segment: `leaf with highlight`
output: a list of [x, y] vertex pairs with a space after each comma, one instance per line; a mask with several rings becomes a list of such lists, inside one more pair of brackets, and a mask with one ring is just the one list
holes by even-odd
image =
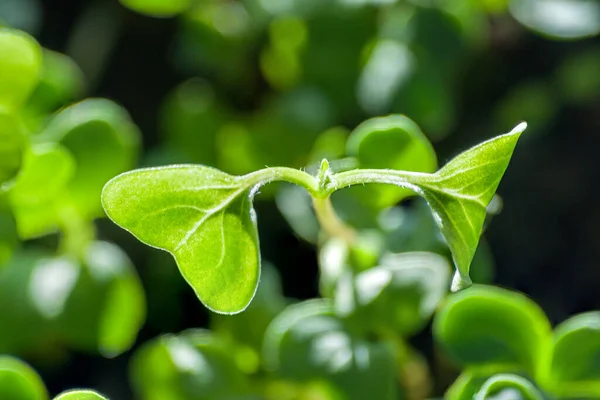
[[492, 199], [510, 160], [519, 137], [526, 128], [526, 124], [522, 123], [507, 134], [499, 136], [478, 145], [458, 155], [436, 173], [419, 175], [414, 182], [421, 189], [421, 194], [428, 203], [452, 253], [457, 270], [451, 287], [454, 292], [470, 285], [469, 268], [477, 247], [486, 215], [486, 208]]
[[260, 259], [256, 220], [252, 204], [251, 187], [242, 179], [209, 167], [198, 166], [175, 166], [137, 170], [120, 175], [108, 182], [103, 191], [102, 202], [108, 216], [116, 223], [147, 244], [167, 251], [175, 257], [180, 271], [204, 305], [215, 312], [231, 314], [243, 311], [254, 297], [260, 274]]

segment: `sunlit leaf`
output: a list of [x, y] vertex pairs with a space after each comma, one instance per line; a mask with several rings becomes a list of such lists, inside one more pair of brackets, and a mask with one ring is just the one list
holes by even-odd
[[237, 368], [230, 350], [225, 343], [208, 331], [196, 330], [184, 332], [178, 335], [165, 335], [144, 344], [134, 355], [131, 366], [131, 377], [132, 385], [139, 398], [147, 400], [197, 400], [239, 398], [250, 392], [249, 386], [246, 378]]
[[192, 4], [190, 0], [119, 0], [123, 5], [137, 12], [151, 16], [158, 17], [170, 17], [181, 13], [187, 10]]
[[548, 319], [535, 302], [518, 293], [490, 286], [476, 285], [468, 289], [451, 295], [443, 303], [434, 320], [434, 336], [437, 342], [457, 361], [464, 365], [473, 366], [509, 365], [517, 369], [523, 369], [534, 376], [543, 367], [542, 363], [549, 349], [551, 337], [551, 329]]
[[[360, 168], [386, 168], [409, 171], [422, 172], [434, 172], [437, 166], [437, 161], [435, 153], [430, 143], [415, 123], [404, 115], [392, 115], [392, 116], [373, 118], [362, 123], [353, 131], [348, 139], [347, 148], [348, 154], [357, 158]], [[370, 185], [366, 187], [357, 187], [348, 189], [356, 192], [363, 202], [378, 208], [388, 207], [395, 204], [403, 198], [415, 194], [409, 190], [387, 185]]]
[[510, 9], [513, 16], [524, 25], [533, 30], [549, 37], [563, 39], [577, 39], [597, 35], [600, 31], [600, 3], [593, 0], [512, 0], [510, 4]]
[[29, 35], [21, 31], [0, 27], [0, 89], [0, 109], [9, 110], [13, 110], [21, 106], [25, 101], [37, 84], [42, 66], [42, 57], [41, 48], [37, 42]]
[[260, 275], [260, 259], [255, 215], [252, 205], [251, 189], [239, 178], [206, 166], [174, 166], [170, 167], [138, 170], [123, 174], [110, 181], [103, 191], [102, 202], [109, 217], [116, 223], [133, 234], [144, 243], [168, 251], [175, 257], [181, 273], [194, 290], [201, 301], [210, 309], [222, 313], [236, 313], [245, 309], [254, 296]]
[[30, 238], [44, 234], [53, 229], [59, 218], [56, 200], [65, 189], [75, 170], [75, 161], [69, 152], [63, 147], [57, 144], [40, 144], [32, 147], [26, 152], [22, 167], [14, 182], [11, 186], [9, 196], [16, 219], [19, 235], [25, 239]]
[[554, 337], [554, 348], [548, 375], [542, 384], [546, 389], [562, 396], [594, 398], [600, 396], [600, 312], [588, 312], [574, 316], [556, 327]]
[[109, 400], [97, 392], [92, 390], [78, 389], [70, 390], [62, 393], [55, 397], [54, 400]]
[[486, 208], [492, 199], [509, 162], [517, 142], [527, 125], [523, 122], [509, 133], [484, 142], [458, 155], [433, 175], [422, 175], [415, 180], [422, 192], [421, 194], [428, 203], [452, 253], [457, 270], [451, 287], [455, 291], [470, 285], [469, 268], [477, 247], [486, 215]]
[[356, 400], [368, 398], [385, 399], [396, 399], [398, 395], [396, 385], [396, 367], [391, 348], [387, 343], [370, 341], [355, 337], [347, 330], [342, 321], [335, 316], [331, 303], [321, 300], [313, 300], [288, 307], [273, 320], [265, 335], [264, 357], [266, 366], [278, 377], [298, 382], [311, 382], [317, 380], [323, 380], [329, 382], [349, 400]]
[[72, 203], [79, 213], [86, 218], [95, 218], [103, 215], [100, 200], [100, 194], [105, 183], [114, 176], [131, 168], [136, 160], [140, 138], [138, 129], [124, 109], [111, 101], [103, 99], [87, 99], [61, 110], [52, 120], [41, 135], [35, 138], [39, 142], [58, 142], [70, 151], [74, 157], [77, 165], [76, 173], [69, 183], [64, 201]]
[[14, 400], [44, 400], [49, 398], [44, 384], [39, 375], [28, 365], [19, 359], [8, 356], [0, 356], [0, 398]]

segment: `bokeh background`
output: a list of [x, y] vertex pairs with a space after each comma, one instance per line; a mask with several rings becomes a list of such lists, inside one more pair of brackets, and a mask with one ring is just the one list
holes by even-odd
[[[326, 153], [334, 159], [347, 132], [369, 117], [401, 112], [416, 121], [435, 146], [441, 164], [465, 148], [510, 129], [523, 119], [529, 123], [498, 191], [503, 201], [503, 211], [490, 222], [485, 235], [493, 263], [485, 272], [495, 284], [523, 291], [537, 301], [555, 324], [578, 312], [600, 309], [600, 209], [597, 204], [600, 165], [600, 2], [585, 0], [432, 0], [428, 1], [376, 0], [196, 0], [187, 11], [170, 18], [155, 18], [132, 11], [114, 0], [0, 0], [0, 20], [31, 33], [45, 48], [67, 54], [81, 67], [84, 85], [72, 101], [85, 97], [107, 97], [126, 108], [144, 136], [139, 166], [189, 162], [214, 165], [229, 173], [244, 173], [266, 165], [309, 166]], [[116, 242], [126, 250], [140, 274], [148, 302], [148, 318], [138, 338], [138, 344], [164, 333], [207, 325], [208, 314], [185, 283], [168, 255], [146, 247], [105, 219], [97, 222], [100, 238]], [[316, 249], [290, 227], [274, 194], [267, 191], [256, 200], [263, 257], [273, 263], [282, 274], [284, 294], [302, 300], [318, 296]], [[69, 387], [93, 387], [116, 399], [132, 398], [127, 379], [128, 361], [134, 349], [113, 359], [73, 352], [56, 362], [31, 355], [24, 355], [41, 373], [52, 394]], [[412, 340], [428, 357], [433, 353], [428, 329]], [[437, 388], [439, 394], [444, 388], [443, 380]]]

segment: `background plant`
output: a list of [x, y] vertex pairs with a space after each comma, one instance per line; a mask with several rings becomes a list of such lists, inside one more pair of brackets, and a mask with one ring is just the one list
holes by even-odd
[[[5, 135], [10, 138], [39, 136], [44, 146], [60, 144], [60, 150], [40, 153], [62, 168], [44, 166], [40, 170], [58, 172], [21, 185], [21, 195], [4, 197], [9, 206], [3, 225], [6, 260], [18, 244], [13, 217], [23, 240], [46, 232], [60, 224], [50, 203], [72, 204], [61, 211], [64, 235], [59, 245], [53, 233], [25, 243], [20, 252], [29, 260], [7, 264], [8, 287], [6, 313], [14, 313], [13, 298], [30, 298], [27, 272], [49, 264], [45, 271], [93, 271], [82, 252], [91, 238], [90, 221], [99, 215], [85, 209], [85, 192], [99, 201], [98, 190], [108, 178], [133, 166], [132, 162], [108, 173], [105, 158], [119, 151], [93, 152], [104, 158], [93, 162], [92, 171], [102, 172], [94, 188], [81, 188], [78, 173], [77, 135], [60, 136], [69, 129], [62, 117], [47, 125], [48, 115], [86, 94], [108, 96], [125, 105], [144, 132], [143, 166], [188, 162], [211, 164], [231, 174], [243, 174], [269, 166], [303, 167], [314, 175], [322, 158], [328, 158], [336, 171], [354, 167], [416, 169], [432, 172], [459, 151], [509, 129], [518, 120], [530, 121], [530, 134], [522, 143], [500, 192], [508, 205], [488, 231], [498, 263], [497, 282], [523, 290], [539, 302], [556, 324], [576, 312], [599, 308], [594, 299], [595, 267], [593, 250], [594, 200], [584, 203], [595, 168], [583, 155], [593, 150], [593, 135], [598, 88], [594, 18], [580, 18], [574, 26], [566, 22], [553, 26], [539, 17], [528, 19], [522, 12], [566, 5], [547, 1], [516, 3], [490, 2], [433, 2], [425, 6], [411, 2], [369, 3], [331, 2], [318, 7], [262, 2], [181, 2], [175, 19], [157, 20], [131, 14], [112, 2], [79, 3], [64, 7], [43, 3], [44, 23], [37, 31], [35, 1], [1, 2], [0, 17], [12, 26], [34, 32], [45, 46], [68, 53], [83, 71], [68, 60], [42, 74], [40, 88], [20, 106], [9, 100], [6, 120], [20, 119], [24, 136]], [[120, 316], [107, 305], [113, 283], [99, 289], [96, 312], [83, 312], [95, 320], [94, 329], [80, 333], [46, 302], [31, 305], [34, 317], [6, 324], [5, 351], [25, 358], [41, 371], [53, 395], [68, 387], [91, 386], [116, 398], [130, 398], [124, 383], [128, 356], [106, 361], [80, 353], [114, 355], [130, 346], [138, 326], [125, 324], [113, 352], [101, 348], [101, 315]], [[392, 251], [434, 251], [450, 257], [424, 204], [414, 201], [389, 209], [406, 195], [388, 187], [339, 191], [332, 200], [341, 218], [359, 232], [356, 247], [337, 239], [319, 246], [320, 265], [348, 258], [368, 269], [386, 248]], [[262, 254], [283, 274], [283, 291], [291, 297], [308, 298], [317, 296], [315, 255], [312, 248], [294, 238], [269, 199], [273, 199], [299, 238], [320, 243], [318, 228], [305, 198], [291, 186], [268, 185], [257, 198]], [[98, 237], [119, 243], [133, 259], [147, 292], [149, 313], [139, 343], [165, 332], [179, 332], [188, 327], [207, 326], [206, 316], [193, 293], [188, 289], [168, 255], [143, 248], [109, 224], [97, 221]], [[219, 338], [199, 332], [139, 352], [159, 359], [182, 343], [195, 343], [203, 349], [234, 345], [241, 349], [235, 365], [246, 374], [261, 371], [259, 353], [264, 328], [286, 303], [275, 285], [259, 311], [230, 319], [212, 317], [211, 326]], [[433, 142], [439, 159], [417, 166], [402, 165], [392, 154], [375, 161], [346, 139], [349, 132], [369, 117], [399, 112], [410, 116]], [[411, 360], [406, 376], [418, 382], [427, 359], [439, 394], [453, 379], [448, 364], [435, 356], [425, 328], [427, 319], [399, 317], [393, 331], [423, 352], [423, 358], [402, 344], [394, 354]], [[282, 390], [304, 396], [333, 390], [327, 383], [310, 381], [307, 389], [289, 381], [296, 371], [287, 371], [288, 376], [270, 390], [280, 399]], [[526, 365], [495, 370], [503, 381], [522, 374], [546, 390], [543, 376], [532, 373], [548, 361], [517, 361]], [[485, 242], [475, 259], [471, 271], [475, 282], [490, 282], [494, 273]], [[480, 365], [497, 364], [497, 358], [474, 362], [452, 350], [453, 342], [436, 336], [472, 377]], [[549, 15], [594, 15], [595, 2], [570, 2], [569, 13], [552, 11]], [[20, 167], [20, 160], [38, 140], [28, 140], [8, 160], [8, 180]], [[320, 292], [331, 296], [336, 275], [320, 277]], [[593, 382], [585, 368], [580, 371], [560, 379]], [[416, 136], [383, 133], [375, 141]], [[428, 144], [417, 146], [414, 154], [434, 154]], [[240, 327], [257, 326], [253, 335], [242, 334]], [[76, 172], [70, 171], [68, 157], [55, 154], [72, 154]], [[552, 42], [548, 36], [564, 40], [581, 39], [576, 42]], [[102, 250], [115, 256], [119, 252], [106, 245]], [[142, 53], [147, 66], [141, 67], [136, 54]], [[155, 112], [164, 97], [158, 121]], [[91, 306], [72, 297], [71, 303]], [[544, 38], [527, 32], [535, 28]], [[41, 330], [26, 329], [34, 322]], [[137, 378], [152, 371], [133, 373]]]

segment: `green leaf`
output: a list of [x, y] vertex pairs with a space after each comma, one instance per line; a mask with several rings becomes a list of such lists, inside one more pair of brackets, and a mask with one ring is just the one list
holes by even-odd
[[[420, 252], [410, 252], [397, 254], [388, 253], [383, 255], [378, 266], [367, 270], [357, 275], [353, 281], [356, 305], [352, 313], [357, 315], [363, 325], [367, 325], [376, 331], [392, 332], [407, 337], [417, 332], [424, 327], [447, 292], [450, 279], [450, 266], [444, 258], [434, 253]], [[345, 291], [338, 286], [336, 293], [336, 303], [342, 299], [338, 296]], [[349, 308], [348, 305], [342, 305], [343, 308]]]
[[27, 364], [19, 359], [8, 356], [0, 356], [0, 398], [14, 400], [41, 400], [48, 399], [48, 393], [42, 380], [38, 374]]
[[190, 0], [119, 0], [123, 5], [139, 13], [156, 17], [170, 17], [185, 12], [192, 4]]
[[[73, 347], [90, 352], [99, 352], [106, 357], [114, 357], [129, 349], [134, 343], [138, 333], [145, 320], [146, 309], [144, 292], [134, 267], [123, 251], [116, 246], [107, 242], [95, 241], [88, 245], [83, 255], [83, 264], [67, 257], [50, 259], [36, 270], [37, 291], [32, 294], [41, 310], [47, 309], [45, 315], [56, 319], [56, 327], [63, 339]], [[62, 294], [52, 292], [52, 288], [43, 286], [44, 278], [51, 276], [58, 276], [68, 269], [74, 276]], [[53, 299], [63, 297], [61, 310], [48, 309]]]
[[[373, 118], [362, 123], [351, 133], [347, 143], [347, 154], [356, 157], [360, 168], [387, 168], [399, 170], [421, 172], [434, 172], [437, 167], [437, 161], [435, 153], [431, 145], [425, 136], [414, 122], [404, 115], [390, 115], [392, 116]], [[367, 187], [355, 187], [348, 189], [354, 191], [363, 203], [372, 207], [382, 208], [391, 206], [408, 196], [415, 195], [410, 190], [383, 184], [374, 184]]]
[[210, 325], [211, 329], [219, 334], [223, 337], [230, 337], [236, 342], [246, 346], [257, 352], [257, 357], [263, 345], [264, 332], [272, 320], [287, 304], [287, 302], [282, 291], [279, 273], [274, 266], [267, 262], [263, 262], [260, 282], [255, 297], [252, 302], [244, 312], [233, 316], [227, 315], [211, 314]]
[[77, 167], [76, 172], [68, 186], [64, 201], [72, 203], [80, 215], [86, 218], [95, 218], [103, 215], [100, 200], [100, 194], [105, 183], [114, 176], [131, 168], [136, 160], [140, 137], [139, 129], [131, 120], [128, 114], [122, 107], [106, 99], [87, 99], [61, 110], [50, 122], [42, 134], [36, 137], [37, 142], [46, 142], [59, 143], [69, 150], [74, 157]]
[[[25, 137], [25, 130], [21, 121], [16, 115], [0, 110], [0, 185], [15, 176], [21, 166], [24, 151], [26, 142]], [[3, 189], [0, 187], [0, 191]]]
[[510, 0], [510, 11], [514, 18], [527, 27], [541, 35], [556, 39], [571, 40], [594, 36], [600, 33], [600, 4], [594, 1], [584, 0]]
[[165, 335], [144, 344], [134, 355], [131, 362], [131, 380], [134, 391], [138, 398], [149, 400], [194, 400], [239, 398], [250, 391], [247, 379], [237, 368], [229, 347], [216, 336], [207, 331], [199, 330], [190, 330], [177, 335]]
[[523, 369], [534, 376], [539, 372], [549, 348], [551, 337], [550, 323], [544, 313], [535, 302], [518, 293], [490, 286], [476, 285], [468, 289], [451, 295], [444, 302], [436, 315], [433, 328], [436, 341], [457, 361], [464, 365], [473, 366], [508, 365], [518, 369]]
[[[46, 345], [45, 338], [49, 337], [49, 327], [39, 309], [31, 293], [35, 288], [32, 283], [34, 274], [41, 261], [50, 256], [38, 251], [34, 248], [30, 248], [26, 251], [16, 251], [5, 266], [0, 269], [0, 321], [4, 321], [0, 330], [0, 353], [11, 353], [18, 354], [25, 351], [33, 351], [33, 349], [42, 348]], [[70, 282], [68, 274], [71, 270], [63, 269], [60, 275], [49, 275], [55, 277], [60, 276], [60, 281], [55, 288], [50, 288], [52, 280], [43, 282], [43, 287], [59, 295], [53, 298], [55, 304], [48, 304], [49, 308], [59, 308], [61, 304], [59, 298], [65, 287], [69, 288]], [[33, 325], [36, 329], [30, 329]]]
[[34, 38], [21, 31], [0, 27], [0, 86], [2, 89], [0, 92], [0, 110], [14, 110], [20, 107], [25, 101], [38, 82], [42, 64], [42, 56], [41, 47]]
[[75, 168], [75, 161], [69, 152], [63, 147], [57, 144], [40, 144], [32, 147], [25, 155], [22, 168], [10, 188], [9, 197], [15, 216], [20, 237], [26, 239], [42, 235], [53, 229], [59, 219], [56, 201], [73, 175]]
[[65, 55], [47, 49], [43, 49], [43, 66], [39, 82], [37, 86], [26, 103], [25, 108], [26, 114], [34, 117], [40, 119], [47, 117], [47, 113], [53, 112], [66, 103], [73, 100], [83, 92], [84, 84], [84, 79], [82, 71], [72, 59]]
[[341, 320], [334, 315], [333, 307], [330, 302], [322, 300], [312, 300], [288, 307], [273, 320], [265, 335], [265, 345], [263, 352], [266, 367], [274, 373], [276, 377], [302, 383], [306, 383], [321, 380], [329, 382], [344, 395], [347, 400], [356, 400], [370, 398], [385, 400], [397, 399], [396, 377], [398, 373], [393, 355], [393, 350], [387, 342], [373, 342], [352, 336], [348, 331]]
[[486, 208], [492, 199], [509, 162], [516, 144], [527, 124], [521, 123], [509, 133], [484, 142], [458, 155], [436, 173], [419, 175], [415, 181], [432, 210], [436, 221], [452, 253], [457, 270], [452, 283], [452, 291], [458, 290], [470, 286], [469, 267], [477, 248], [486, 214]]
[[600, 312], [588, 312], [574, 316], [556, 327], [554, 335], [554, 347], [549, 369], [549, 374], [541, 383], [547, 390], [562, 396], [575, 397], [586, 397], [591, 398], [600, 397]]
[[109, 182], [102, 193], [102, 202], [108, 216], [117, 224], [130, 232], [144, 243], [167, 251], [173, 255], [183, 276], [192, 287], [203, 304], [215, 312], [231, 314], [243, 311], [254, 297], [260, 274], [260, 257], [255, 213], [253, 209], [251, 188], [242, 179], [205, 166], [173, 166], [138, 170], [120, 175]]
[[70, 390], [62, 393], [55, 397], [54, 400], [109, 400], [97, 392], [92, 390], [78, 389]]
[[543, 400], [544, 396], [540, 392], [531, 382], [524, 378], [513, 374], [499, 374], [488, 379], [477, 394], [473, 398], [473, 400], [501, 400], [505, 399], [522, 400]]

